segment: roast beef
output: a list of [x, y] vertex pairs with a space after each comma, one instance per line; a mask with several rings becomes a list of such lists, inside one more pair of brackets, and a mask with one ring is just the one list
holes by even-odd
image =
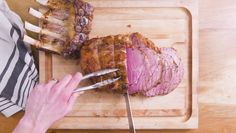
[[117, 68], [120, 70], [118, 72], [103, 76], [92, 79], [93, 83], [100, 81], [110, 78], [121, 77], [119, 81], [111, 85], [102, 88], [99, 90], [111, 90], [117, 92], [123, 93], [128, 90], [129, 94], [142, 94], [146, 96], [150, 96], [161, 95], [167, 94], [176, 88], [182, 80], [184, 71], [183, 66], [181, 60], [177, 55], [176, 51], [172, 48], [159, 48], [152, 42], [138, 33], [131, 33], [133, 34], [124, 35], [106, 36], [108, 37], [95, 38], [86, 42], [82, 47], [80, 53], [80, 65], [85, 74], [87, 74], [99, 70], [107, 68]]
[[160, 55], [161, 60], [162, 70], [160, 77], [161, 76], [159, 83], [154, 86], [150, 90], [142, 92], [144, 95], [148, 96], [163, 95], [167, 94], [173, 90], [178, 86], [181, 81], [183, 77], [184, 72], [183, 65], [181, 62], [180, 58], [177, 56], [176, 51], [172, 48], [162, 48], [160, 49], [161, 53]]
[[80, 51], [80, 66], [84, 73], [85, 74], [86, 74], [97, 71], [103, 69], [114, 68], [118, 68], [119, 70], [118, 72], [109, 74], [105, 76], [101, 76], [93, 79], [91, 80], [95, 83], [96, 82], [102, 81], [109, 78], [117, 77], [121, 77], [121, 79], [117, 82], [107, 86], [102, 90], [112, 90], [116, 92], [120, 92], [122, 93], [128, 89], [127, 67], [126, 62], [126, 47], [129, 43], [129, 36], [123, 35], [118, 35], [116, 36], [109, 36], [101, 38], [95, 38], [88, 41], [84, 43]]
[[160, 78], [161, 74], [162, 68], [160, 57], [160, 52], [159, 48], [155, 47], [153, 43], [139, 34], [132, 34], [130, 38], [132, 41], [132, 46], [134, 47], [127, 47], [127, 60], [128, 68], [129, 88], [129, 93], [132, 94], [149, 90], [154, 86], [159, 83]]
[[60, 50], [55, 50], [57, 51], [61, 51], [61, 54], [65, 57], [77, 57], [77, 54], [81, 46], [85, 41], [89, 39], [89, 34], [91, 30], [91, 26], [93, 17], [93, 13], [94, 9], [92, 5], [88, 3], [81, 0], [49, 0], [48, 4], [50, 8], [45, 14], [46, 16], [50, 16], [62, 21], [63, 21], [64, 24], [62, 24], [54, 22], [44, 21], [42, 26], [50, 31], [63, 35], [63, 37], [61, 38], [57, 38], [47, 35], [41, 35], [40, 41], [41, 40], [44, 44], [48, 44]]

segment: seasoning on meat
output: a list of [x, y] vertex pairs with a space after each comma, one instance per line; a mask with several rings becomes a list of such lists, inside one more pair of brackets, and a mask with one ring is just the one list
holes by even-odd
[[154, 43], [149, 40], [138, 33], [135, 33], [127, 35], [122, 35], [110, 36], [99, 38], [95, 38], [85, 43], [82, 47], [80, 53], [80, 65], [85, 74], [97, 71], [102, 69], [109, 68], [117, 68], [120, 70], [118, 72], [105, 76], [107, 77], [102, 76], [93, 79], [93, 82], [96, 82], [110, 78], [121, 77], [120, 81], [111, 85], [101, 88], [101, 90], [111, 90], [116, 92], [123, 93], [128, 90], [129, 94], [134, 94], [138, 93], [147, 96], [164, 95], [169, 93], [175, 89], [180, 83], [183, 78], [184, 71], [183, 66], [181, 60], [177, 55], [176, 51], [172, 48], [160, 48], [156, 47]]

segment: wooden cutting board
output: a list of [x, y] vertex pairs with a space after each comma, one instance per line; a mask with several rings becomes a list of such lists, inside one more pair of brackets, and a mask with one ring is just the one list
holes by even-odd
[[[198, 127], [198, 110], [197, 93], [198, 71], [198, 0], [86, 0], [95, 6], [94, 19], [90, 38], [100, 36], [100, 37], [108, 35], [123, 34], [135, 32], [139, 32], [153, 41], [158, 47], [175, 47], [184, 64], [185, 71], [183, 80], [176, 90], [165, 96], [158, 96], [150, 98], [139, 96], [131, 97], [131, 104], [134, 117], [134, 122], [137, 129], [189, 129]], [[74, 106], [73, 111], [64, 118], [51, 127], [55, 129], [128, 129], [128, 120], [126, 115], [126, 111], [124, 97], [121, 95], [103, 92], [88, 91], [80, 96]], [[40, 81], [45, 82], [53, 78], [60, 78], [69, 73], [72, 74], [80, 70], [77, 60], [67, 60], [57, 55], [54, 55], [40, 51], [39, 60]], [[89, 81], [81, 84], [82, 85], [89, 84]]]

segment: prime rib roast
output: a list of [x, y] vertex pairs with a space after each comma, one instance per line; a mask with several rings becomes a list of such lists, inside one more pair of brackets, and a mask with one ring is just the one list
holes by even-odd
[[164, 95], [169, 93], [175, 89], [180, 83], [183, 78], [184, 71], [182, 61], [177, 55], [176, 50], [172, 48], [159, 48], [151, 41], [143, 36], [139, 33], [135, 33], [124, 35], [118, 35], [96, 38], [88, 40], [88, 37], [91, 30], [91, 25], [93, 17], [94, 7], [88, 3], [81, 0], [50, 0], [48, 4], [50, 9], [45, 13], [64, 22], [64, 25], [46, 21], [43, 23], [43, 27], [64, 36], [64, 38], [55, 38], [48, 35], [42, 35], [41, 40], [45, 44], [49, 44], [56, 48], [60, 49], [63, 56], [72, 58], [75, 57], [80, 57], [80, 66], [85, 75], [99, 70], [110, 68], [118, 68], [119, 71], [103, 76], [92, 78], [92, 82], [96, 83], [110, 78], [120, 77], [119, 81], [101, 88], [99, 90], [111, 91], [121, 93], [125, 93], [128, 89], [129, 94], [142, 94], [146, 96]]
[[124, 93], [128, 90], [129, 94], [136, 94], [138, 93], [147, 96], [164, 95], [169, 93], [175, 89], [179, 84], [183, 78], [184, 71], [183, 66], [181, 60], [177, 55], [176, 50], [172, 48], [159, 48], [155, 46], [153, 42], [148, 39], [144, 37], [139, 33], [134, 33], [126, 35], [119, 35], [96, 38], [86, 41], [83, 45], [80, 51], [80, 66], [84, 73], [85, 74], [108, 68], [118, 68], [119, 72], [115, 72], [109, 75], [97, 77], [92, 79], [93, 83], [100, 81], [110, 78], [121, 77], [121, 79], [117, 82], [102, 88], [99, 90], [110, 90], [115, 92]]
[[45, 44], [48, 44], [53, 45], [54, 49], [58, 49], [55, 51], [59, 51], [64, 57], [77, 57], [76, 53], [80, 48], [85, 41], [88, 40], [90, 31], [91, 31], [91, 26], [93, 17], [93, 13], [94, 9], [92, 5], [88, 3], [81, 0], [51, 0], [47, 3], [50, 9], [45, 13], [46, 16], [50, 16], [59, 20], [63, 22], [63, 24], [54, 22], [44, 21], [42, 25], [43, 28], [56, 33], [63, 35], [63, 37], [61, 38], [56, 38], [45, 34], [40, 36], [40, 40]]

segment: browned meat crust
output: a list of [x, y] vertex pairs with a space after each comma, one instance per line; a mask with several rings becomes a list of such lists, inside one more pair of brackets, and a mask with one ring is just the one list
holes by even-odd
[[142, 94], [146, 96], [151, 96], [167, 94], [174, 90], [178, 85], [181, 81], [183, 77], [183, 66], [181, 60], [173, 48], [160, 48], [156, 47], [154, 43], [140, 34], [138, 33], [134, 33], [126, 35], [119, 35], [96, 38], [90, 40], [85, 43], [81, 49], [80, 54], [80, 65], [85, 74], [91, 73], [100, 70], [110, 68], [118, 68], [120, 71], [103, 76], [97, 77], [92, 80], [94, 83], [105, 80], [109, 78], [121, 77], [121, 79], [114, 83], [110, 85], [104, 87], [99, 90], [107, 91], [112, 90], [113, 92], [124, 93], [128, 90], [129, 94]]
[[101, 76], [94, 79], [93, 78], [93, 82], [96, 82], [104, 80], [109, 78], [120, 77], [121, 79], [117, 82], [113, 84], [103, 87], [103, 90], [111, 90], [117, 92], [123, 93], [124, 92], [128, 89], [128, 83], [126, 63], [126, 46], [131, 44], [130, 43], [129, 36], [127, 35], [118, 35], [114, 36], [110, 36], [99, 38], [95, 38], [90, 40], [86, 42], [85, 43], [81, 49], [80, 54], [81, 58], [80, 59], [80, 65], [85, 74], [86, 74], [97, 71], [98, 70], [109, 68], [118, 68], [119, 70], [118, 72], [112, 73], [105, 76]]

